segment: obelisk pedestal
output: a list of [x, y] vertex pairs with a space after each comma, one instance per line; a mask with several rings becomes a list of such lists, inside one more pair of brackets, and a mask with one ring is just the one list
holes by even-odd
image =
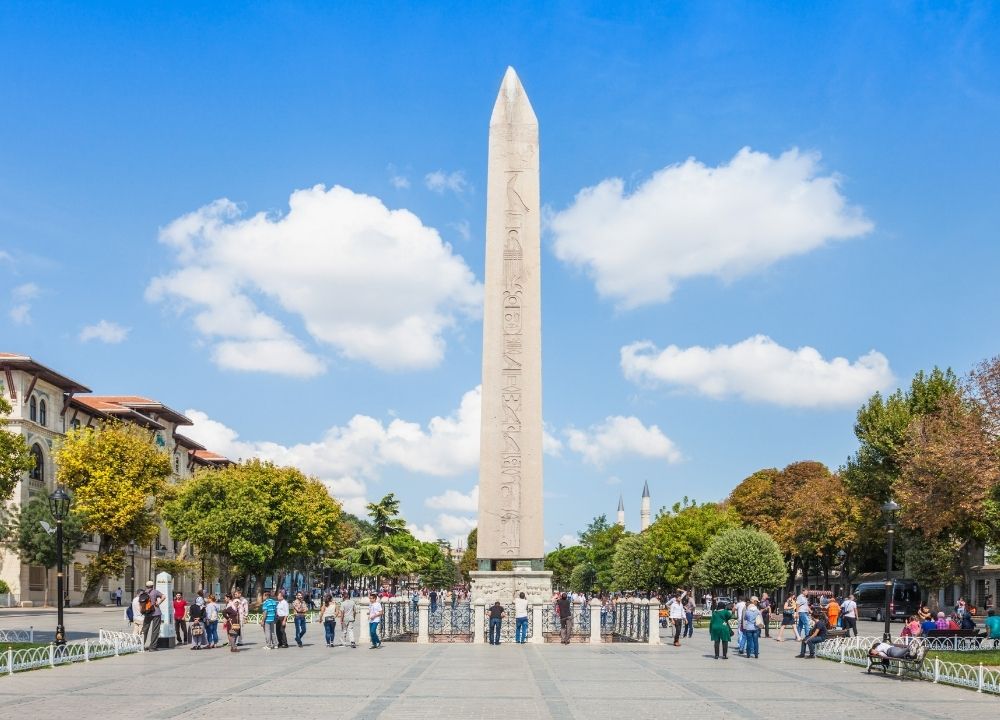
[[[485, 284], [483, 339], [482, 407], [477, 558], [480, 571], [471, 573], [473, 597], [508, 602], [516, 592], [545, 597], [551, 593], [551, 573], [544, 571], [541, 380], [540, 205], [538, 122], [515, 70], [507, 68], [490, 120], [487, 192]], [[513, 570], [499, 570], [497, 566], [504, 561], [511, 561]]]

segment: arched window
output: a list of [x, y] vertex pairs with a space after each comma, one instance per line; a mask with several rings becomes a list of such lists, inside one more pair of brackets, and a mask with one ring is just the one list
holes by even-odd
[[46, 426], [47, 416], [47, 404], [45, 400], [41, 400], [39, 404], [39, 417], [38, 421], [41, 426]]
[[33, 422], [37, 422], [37, 404], [36, 400], [34, 396], [32, 396], [29, 401], [29, 419]]
[[39, 483], [44, 481], [44, 457], [41, 449], [38, 444], [34, 444], [31, 448], [31, 453], [35, 461], [35, 465], [29, 473], [29, 479]]

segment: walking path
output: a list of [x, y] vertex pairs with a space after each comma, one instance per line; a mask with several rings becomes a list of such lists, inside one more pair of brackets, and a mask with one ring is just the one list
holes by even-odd
[[762, 641], [760, 661], [733, 656], [726, 662], [713, 660], [706, 632], [700, 631], [680, 648], [626, 644], [545, 646], [386, 643], [381, 650], [324, 647], [316, 626], [310, 626], [306, 648], [263, 651], [256, 628], [249, 628], [251, 644], [236, 656], [225, 650], [193, 652], [184, 648], [0, 677], [0, 718], [50, 717], [69, 713], [76, 719], [143, 716], [147, 718], [242, 718], [273, 712], [304, 718], [507, 718], [588, 718], [739, 717], [745, 719], [836, 714], [841, 717], [896, 716], [958, 720], [991, 716], [1000, 705], [996, 697], [927, 683], [865, 674], [863, 670], [823, 660], [796, 660], [797, 644]]

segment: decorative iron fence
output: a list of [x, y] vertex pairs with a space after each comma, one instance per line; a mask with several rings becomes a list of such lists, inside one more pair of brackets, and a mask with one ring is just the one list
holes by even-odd
[[383, 602], [383, 612], [379, 625], [379, 637], [384, 641], [405, 641], [415, 639], [417, 631], [417, 614], [413, 613], [409, 602]]
[[[589, 637], [591, 625], [590, 618], [590, 609], [587, 603], [571, 605], [570, 617], [572, 618], [571, 635], [585, 635]], [[542, 615], [544, 632], [553, 633], [561, 633], [561, 621], [556, 606], [547, 603], [543, 608]]]
[[0, 642], [34, 642], [34, 637], [33, 626], [26, 629], [14, 629], [0, 630]]
[[624, 601], [616, 604], [614, 617], [613, 634], [616, 639], [628, 641], [647, 642], [649, 638], [649, 604], [630, 601]]
[[473, 612], [470, 602], [463, 603], [438, 605], [435, 612], [429, 614], [429, 637], [432, 642], [472, 642], [473, 636]]
[[68, 643], [63, 646], [49, 645], [19, 650], [9, 649], [5, 652], [0, 652], [0, 674], [8, 674], [45, 667], [50, 667], [77, 662], [88, 662], [95, 659], [139, 652], [143, 649], [143, 637], [126, 633], [101, 630], [98, 638]]
[[[502, 619], [501, 617], [500, 641], [502, 643], [514, 642], [516, 635], [516, 628], [515, 605], [512, 603], [502, 605], [504, 612]], [[490, 621], [490, 611], [492, 606], [486, 605], [484, 615], [484, 637], [489, 641]], [[526, 640], [533, 637], [534, 628], [533, 614], [529, 606]]]
[[[974, 689], [980, 692], [1000, 694], [1000, 670], [986, 669], [982, 664], [974, 665], [945, 661], [938, 658], [925, 659], [920, 671], [907, 670], [900, 666], [897, 672], [900, 677], [909, 677]], [[817, 655], [824, 658], [854, 665], [864, 666], [868, 665], [868, 653], [871, 647], [882, 639], [874, 637], [859, 636], [850, 638], [839, 638], [828, 640], [817, 646]]]

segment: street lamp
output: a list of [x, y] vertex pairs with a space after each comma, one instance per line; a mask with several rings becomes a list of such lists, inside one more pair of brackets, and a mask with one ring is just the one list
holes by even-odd
[[59, 486], [49, 497], [49, 505], [51, 513], [56, 523], [57, 580], [57, 625], [55, 635], [55, 645], [60, 646], [65, 645], [65, 633], [63, 612], [64, 608], [63, 542], [63, 522], [67, 517], [71, 500], [69, 495]]
[[138, 546], [133, 539], [127, 546], [131, 561], [130, 580], [130, 599], [135, 596], [135, 576], [136, 572], [135, 567], [135, 558], [138, 551]]
[[891, 620], [890, 607], [893, 595], [893, 580], [892, 575], [893, 553], [893, 546], [895, 530], [896, 515], [900, 509], [899, 505], [890, 499], [881, 507], [885, 518], [887, 535], [886, 568], [884, 609], [884, 619], [885, 623], [883, 637], [884, 642], [891, 642], [890, 624]]

